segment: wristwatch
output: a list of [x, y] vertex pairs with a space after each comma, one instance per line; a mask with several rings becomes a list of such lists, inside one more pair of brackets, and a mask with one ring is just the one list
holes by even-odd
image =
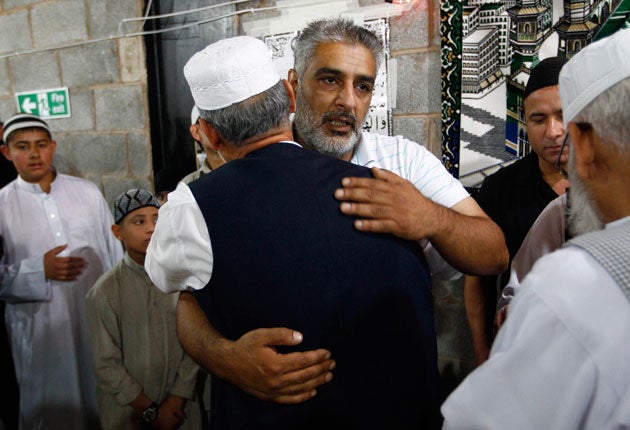
[[151, 422], [155, 420], [157, 418], [159, 405], [155, 402], [153, 402], [149, 407], [142, 412], [142, 420], [146, 422]]

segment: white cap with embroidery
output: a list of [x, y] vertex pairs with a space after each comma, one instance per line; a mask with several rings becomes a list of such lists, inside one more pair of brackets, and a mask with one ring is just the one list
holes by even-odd
[[214, 110], [224, 108], [266, 91], [278, 82], [280, 78], [273, 64], [270, 52], [262, 41], [250, 36], [238, 36], [218, 41], [208, 46], [191, 57], [184, 67], [184, 73], [197, 107], [204, 110]]
[[590, 44], [581, 50], [564, 65], [559, 75], [559, 88], [563, 111], [563, 119], [565, 130], [570, 122], [591, 102], [606, 90], [622, 80], [630, 76], [630, 29], [619, 30], [612, 35]]

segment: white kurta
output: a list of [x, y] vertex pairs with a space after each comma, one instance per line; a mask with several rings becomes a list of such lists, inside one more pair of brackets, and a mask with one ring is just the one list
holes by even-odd
[[[536, 263], [510, 306], [510, 314], [494, 342], [489, 360], [470, 374], [445, 402], [442, 409], [445, 419], [444, 429], [552, 429], [556, 430], [597, 429], [627, 429], [630, 423], [630, 302], [608, 273], [585, 251], [577, 247], [567, 247], [543, 257]], [[630, 216], [605, 227], [613, 230], [630, 221]]]
[[[90, 181], [57, 173], [49, 194], [42, 192], [39, 186], [17, 179], [0, 190], [0, 237], [3, 243], [0, 264], [0, 299], [7, 301], [6, 319], [20, 391], [20, 420], [22, 429], [88, 429], [98, 428], [95, 379], [91, 367], [86, 309], [84, 295], [101, 275], [123, 257], [122, 247], [110, 230], [114, 219], [99, 189]], [[49, 250], [64, 243], [70, 246], [59, 256], [82, 256], [88, 265], [76, 281], [62, 282], [47, 280], [44, 275], [43, 254]]]

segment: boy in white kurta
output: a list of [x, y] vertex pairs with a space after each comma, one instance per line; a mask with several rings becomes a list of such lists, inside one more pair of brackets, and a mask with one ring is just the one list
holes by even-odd
[[154, 286], [143, 268], [146, 251], [157, 221], [159, 202], [150, 192], [139, 189], [132, 189], [118, 196], [114, 205], [115, 224], [111, 227], [114, 234], [124, 245], [126, 252], [123, 260], [101, 277], [87, 295], [93, 363], [98, 385], [98, 401], [103, 429], [144, 429], [148, 428], [173, 429], [201, 429], [201, 407], [194, 397], [199, 367], [184, 353], [177, 339], [175, 314], [178, 294], [165, 294]]
[[86, 312], [84, 295], [98, 278], [123, 257], [122, 248], [110, 231], [112, 217], [104, 198], [96, 185], [84, 179], [58, 173], [52, 165], [56, 147], [47, 123], [34, 115], [18, 114], [7, 120], [4, 127], [2, 153], [15, 166], [19, 176], [0, 190], [0, 300], [6, 301], [6, 322], [20, 393], [20, 429], [81, 430], [98, 428], [94, 375], [91, 368]]

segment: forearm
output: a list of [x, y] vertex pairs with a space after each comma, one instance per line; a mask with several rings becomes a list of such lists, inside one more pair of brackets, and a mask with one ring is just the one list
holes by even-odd
[[222, 378], [229, 379], [229, 365], [230, 347], [231, 342], [224, 337], [212, 326], [192, 293], [188, 292], [181, 292], [177, 307], [177, 330], [178, 338], [185, 352], [206, 371]]
[[443, 258], [458, 270], [466, 274], [477, 275], [488, 275], [501, 273], [507, 268], [509, 257], [503, 234], [499, 227], [489, 218], [484, 215], [469, 215], [445, 208], [436, 204], [435, 215], [432, 220], [434, 227], [428, 238]]
[[489, 354], [492, 341], [491, 342], [490, 328], [487, 321], [487, 311], [488, 305], [485, 298], [483, 278], [475, 276], [465, 276], [464, 283], [464, 302], [467, 319], [471, 334], [477, 364], [483, 363], [487, 358]]

